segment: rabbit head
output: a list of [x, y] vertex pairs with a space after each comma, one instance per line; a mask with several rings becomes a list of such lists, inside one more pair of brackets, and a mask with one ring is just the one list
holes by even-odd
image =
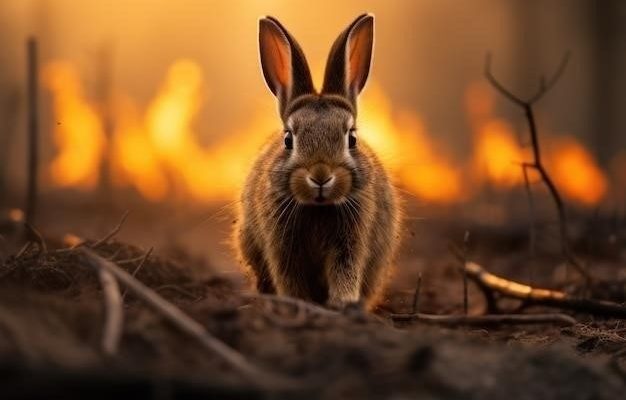
[[269, 88], [278, 100], [278, 108], [283, 126], [283, 142], [271, 166], [270, 183], [276, 191], [287, 192], [301, 204], [321, 205], [340, 204], [352, 196], [356, 196], [368, 180], [373, 170], [367, 148], [357, 141], [357, 97], [364, 87], [369, 73], [372, 55], [374, 22], [373, 15], [365, 14], [355, 19], [338, 37], [331, 48], [326, 67], [323, 85], [319, 92], [315, 89], [308, 64], [300, 46], [279, 21], [271, 17], [260, 19], [259, 35], [260, 60], [265, 80]]

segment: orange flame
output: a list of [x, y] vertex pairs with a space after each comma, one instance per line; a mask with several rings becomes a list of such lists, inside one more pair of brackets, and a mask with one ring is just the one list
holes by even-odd
[[160, 200], [165, 198], [169, 189], [169, 185], [164, 171], [161, 167], [160, 163], [149, 137], [144, 130], [139, 111], [129, 98], [120, 98], [116, 112], [117, 118], [117, 130], [114, 136], [114, 142], [115, 166], [117, 171], [116, 178], [118, 182], [131, 184], [144, 196], [150, 200]]
[[396, 117], [392, 113], [392, 107], [390, 102], [376, 83], [371, 83], [366, 92], [360, 105], [360, 125], [359, 132], [369, 144], [373, 147], [393, 176], [397, 179], [399, 184], [418, 197], [431, 202], [451, 202], [458, 201], [462, 193], [459, 174], [451, 164], [442, 156], [438, 155], [437, 151], [428, 136], [421, 120], [415, 114], [402, 110]]
[[571, 137], [562, 137], [557, 139], [552, 139], [549, 147], [550, 151], [548, 155], [550, 172], [552, 173], [556, 184], [562, 192], [564, 196], [581, 203], [585, 205], [593, 205], [599, 203], [606, 194], [608, 185], [606, 177], [593, 158], [583, 146], [583, 145]]
[[100, 117], [97, 110], [88, 103], [83, 94], [77, 72], [70, 64], [58, 62], [49, 64], [43, 69], [42, 78], [43, 83], [53, 94], [53, 106], [57, 121], [54, 131], [54, 139], [59, 150], [50, 167], [51, 175], [53, 182], [61, 186], [92, 187], [97, 181], [100, 162], [105, 146], [105, 137]]
[[523, 177], [520, 163], [526, 160], [527, 153], [521, 146], [514, 130], [507, 122], [493, 116], [495, 105], [493, 90], [484, 83], [473, 83], [467, 89], [465, 98], [467, 111], [474, 134], [474, 150], [473, 169], [475, 177], [478, 181], [486, 180], [498, 186], [507, 188], [521, 183]]
[[[474, 132], [476, 142], [474, 163], [479, 177], [484, 176], [499, 187], [508, 187], [522, 183], [523, 176], [520, 163], [532, 161], [529, 149], [522, 148], [514, 130], [507, 122], [493, 117], [495, 105], [492, 89], [483, 83], [473, 83], [466, 91], [466, 107]], [[571, 137], [556, 139], [547, 136], [544, 141], [549, 144], [546, 149], [547, 169], [564, 196], [584, 205], [594, 205], [601, 201], [607, 191], [607, 179], [593, 158], [581, 144]], [[531, 177], [536, 181], [537, 175], [533, 173]]]
[[[193, 123], [202, 106], [201, 99], [205, 87], [201, 68], [191, 60], [179, 60], [172, 65], [154, 98], [143, 112], [128, 96], [114, 95], [114, 117], [116, 128], [113, 133], [110, 152], [115, 184], [133, 187], [147, 199], [154, 200], [183, 196], [202, 201], [231, 199], [240, 190], [251, 164], [263, 143], [278, 128], [274, 110], [264, 110], [251, 120], [249, 125], [229, 134], [208, 148], [200, 144]], [[466, 93], [466, 107], [474, 137], [474, 149], [470, 169], [448, 158], [440, 146], [431, 139], [423, 122], [415, 113], [405, 110], [396, 111], [380, 86], [372, 82], [364, 94], [360, 107], [359, 135], [374, 148], [398, 185], [417, 197], [433, 203], [449, 203], [463, 201], [473, 194], [474, 183], [487, 181], [498, 187], [507, 188], [523, 183], [520, 162], [531, 160], [529, 151], [520, 145], [515, 131], [507, 122], [494, 116], [495, 103], [492, 89], [483, 84], [471, 84]], [[55, 114], [59, 122], [54, 133], [59, 152], [51, 164], [52, 181], [56, 186], [91, 187], [96, 183], [106, 144], [101, 115], [97, 107], [92, 106], [84, 95], [76, 71], [66, 63], [51, 63], [43, 70], [43, 80], [53, 94]], [[608, 183], [603, 173], [583, 146], [571, 138], [555, 141], [545, 140], [553, 145], [547, 148], [546, 157], [549, 169], [564, 195], [584, 205], [597, 204], [606, 194]], [[476, 182], [464, 183], [471, 177]]]
[[525, 152], [519, 144], [514, 132], [508, 123], [502, 120], [494, 119], [482, 125], [477, 133], [475, 148], [476, 165], [474, 166], [481, 172], [485, 174], [487, 179], [499, 186], [509, 187], [520, 183], [523, 176], [520, 163], [525, 160]]
[[263, 142], [273, 129], [269, 116], [255, 119], [251, 127], [230, 136], [212, 148], [205, 148], [196, 141], [197, 134], [192, 130], [192, 123], [201, 106], [200, 97], [203, 86], [203, 81], [200, 66], [188, 60], [180, 60], [173, 64], [169, 70], [164, 83], [149, 106], [142, 122], [136, 107], [128, 99], [120, 103], [119, 112], [120, 128], [116, 134], [116, 150], [118, 157], [120, 181], [132, 183], [147, 199], [160, 200], [172, 193], [181, 193], [203, 201], [232, 198], [243, 182], [250, 164]]

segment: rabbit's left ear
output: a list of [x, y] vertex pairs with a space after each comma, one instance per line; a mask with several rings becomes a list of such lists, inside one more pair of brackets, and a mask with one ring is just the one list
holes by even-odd
[[267, 85], [279, 101], [279, 109], [282, 117], [289, 102], [303, 95], [315, 93], [310, 71], [306, 58], [300, 46], [293, 37], [277, 19], [269, 16], [259, 20], [259, 41], [260, 59], [263, 72]]
[[363, 14], [355, 19], [344, 32], [339, 35], [332, 47], [327, 62], [322, 93], [346, 96], [355, 106], [357, 96], [364, 87], [370, 70], [373, 48], [374, 26], [374, 17], [370, 14]]

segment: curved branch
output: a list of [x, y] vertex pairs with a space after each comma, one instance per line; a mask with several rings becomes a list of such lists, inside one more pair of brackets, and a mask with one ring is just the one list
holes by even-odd
[[542, 98], [547, 92], [551, 90], [554, 85], [556, 84], [563, 74], [569, 62], [571, 53], [568, 51], [564, 54], [560, 63], [555, 72], [550, 79], [546, 82], [542, 79], [540, 82], [540, 87], [537, 93], [529, 99], [526, 103], [533, 104]]
[[558, 81], [564, 72], [569, 60], [569, 51], [564, 56], [558, 68], [552, 76], [547, 82], [541, 81], [540, 88], [536, 94], [526, 101], [515, 95], [501, 84], [494, 76], [491, 71], [491, 56], [488, 52], [485, 67], [485, 75], [487, 80], [491, 83], [493, 87], [505, 97], [523, 109], [528, 123], [530, 135], [533, 158], [532, 162], [523, 163], [523, 168], [534, 168], [540, 175], [554, 201], [558, 215], [560, 236], [561, 240], [561, 250], [566, 261], [574, 267], [589, 284], [591, 281], [591, 277], [587, 270], [576, 258], [570, 248], [568, 229], [567, 216], [564, 203], [556, 186], [542, 163], [541, 150], [536, 122], [534, 116], [532, 105], [546, 94]]

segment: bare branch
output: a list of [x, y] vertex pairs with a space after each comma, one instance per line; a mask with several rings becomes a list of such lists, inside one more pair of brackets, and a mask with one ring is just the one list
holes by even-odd
[[569, 62], [570, 57], [570, 53], [568, 50], [564, 55], [558, 67], [555, 72], [547, 82], [544, 76], [540, 78], [539, 88], [537, 92], [527, 100], [524, 100], [502, 85], [495, 77], [492, 72], [492, 58], [491, 53], [486, 53], [485, 66], [485, 76], [490, 83], [504, 96], [521, 107], [532, 105], [542, 98], [547, 92], [549, 92], [562, 76]]
[[200, 324], [188, 316], [177, 307], [137, 280], [113, 263], [101, 257], [91, 250], [83, 247], [78, 250], [90, 264], [95, 265], [109, 272], [130, 291], [179, 330], [195, 340], [206, 350], [218, 355], [234, 369], [241, 373], [243, 377], [251, 382], [260, 386], [265, 386], [272, 383], [280, 383], [287, 384], [292, 383], [286, 378], [280, 377], [262, 370], [252, 364], [241, 354], [213, 336]]
[[548, 81], [540, 85], [538, 92], [527, 101], [523, 100], [504, 87], [493, 75], [491, 71], [491, 55], [487, 55], [485, 71], [486, 78], [498, 92], [523, 109], [528, 122], [532, 147], [533, 161], [528, 163], [524, 163], [525, 168], [533, 168], [538, 172], [554, 201], [557, 211], [559, 219], [559, 227], [561, 242], [561, 250], [568, 263], [575, 267], [577, 271], [581, 274], [588, 284], [591, 282], [591, 276], [583, 265], [578, 262], [571, 250], [569, 239], [567, 217], [564, 203], [556, 186], [542, 163], [541, 150], [537, 128], [532, 107], [532, 105], [546, 94], [558, 81], [564, 72], [569, 60], [569, 53], [566, 53], [556, 71]]
[[[531, 188], [530, 181], [528, 174], [528, 165], [524, 163], [521, 165], [524, 178], [525, 186], [529, 208], [529, 217], [530, 221], [529, 226], [529, 252], [532, 259], [536, 258], [535, 257], [536, 251], [536, 231], [535, 227], [536, 223], [535, 210], [535, 206]], [[532, 283], [532, 277], [533, 275], [531, 269], [533, 269], [529, 266], [529, 276]]]
[[540, 80], [539, 89], [537, 93], [525, 102], [532, 105], [542, 98], [545, 94], [551, 90], [553, 86], [557, 83], [565, 71], [569, 62], [571, 54], [568, 50], [563, 56], [559, 65], [554, 73], [547, 82], [543, 76]]
[[522, 107], [525, 105], [525, 102], [520, 98], [515, 95], [509, 90], [502, 85], [494, 76], [491, 69], [492, 59], [491, 53], [487, 53], [485, 61], [485, 75], [488, 81], [503, 95], [511, 101], [517, 104]]

